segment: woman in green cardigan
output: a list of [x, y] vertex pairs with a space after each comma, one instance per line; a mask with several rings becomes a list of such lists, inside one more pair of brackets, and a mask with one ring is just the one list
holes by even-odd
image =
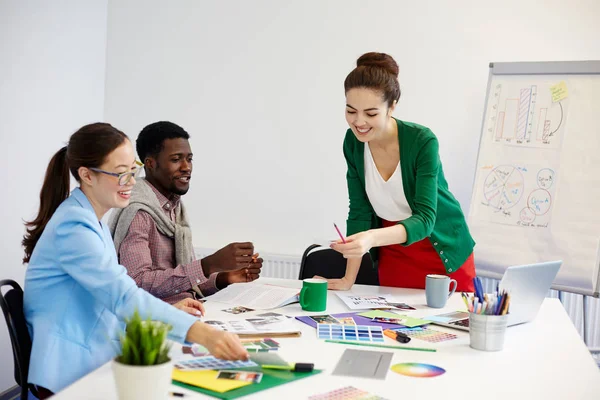
[[347, 290], [354, 284], [363, 255], [369, 251], [377, 262], [380, 285], [424, 289], [426, 274], [444, 274], [458, 281], [457, 291], [473, 291], [472, 279], [475, 275], [473, 248], [475, 243], [470, 234], [459, 203], [449, 191], [439, 156], [437, 138], [428, 128], [412, 123], [396, 120], [392, 115], [400, 96], [397, 65], [391, 56], [381, 53], [366, 53], [357, 60], [357, 67], [347, 76], [344, 84], [346, 96], [346, 119], [350, 128], [346, 133], [343, 148], [348, 167], [347, 174], [349, 197], [349, 209], [346, 244], [340, 240], [330, 246], [348, 259], [345, 277], [340, 279], [329, 279], [330, 289]]

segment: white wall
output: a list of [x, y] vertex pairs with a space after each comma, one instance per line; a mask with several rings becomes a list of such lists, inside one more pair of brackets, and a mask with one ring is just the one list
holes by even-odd
[[[48, 159], [80, 125], [103, 119], [103, 107], [107, 120], [135, 137], [144, 124], [166, 118], [182, 124], [192, 135], [197, 160], [193, 186], [186, 198], [194, 224], [196, 246], [217, 247], [236, 239], [250, 239], [267, 252], [298, 253], [315, 237], [333, 237], [332, 220], [342, 225], [347, 211], [344, 161], [340, 150], [345, 129], [342, 81], [360, 54], [370, 50], [390, 52], [400, 64], [403, 95], [396, 116], [430, 126], [440, 139], [442, 156], [450, 185], [464, 209], [468, 209], [487, 78], [487, 64], [491, 61], [526, 61], [600, 59], [600, 1], [508, 1], [492, 3], [472, 0], [414, 2], [397, 0], [370, 2], [352, 0], [288, 2], [273, 0], [207, 2], [195, 0], [162, 1], [122, 0], [108, 4], [108, 42], [107, 38], [107, 0], [57, 0], [50, 2], [23, 0], [0, 0], [0, 146], [4, 151], [0, 166], [3, 188], [0, 277], [23, 281], [21, 238], [23, 231], [22, 219], [30, 219], [36, 210], [40, 186]], [[0, 323], [0, 392], [13, 385], [11, 351], [3, 319]], [[105, 98], [105, 45], [108, 59]]]
[[[49, 159], [68, 139], [69, 135], [85, 123], [103, 120], [107, 5], [107, 0], [80, 1], [76, 0], [44, 1], [0, 0], [0, 148], [4, 151], [0, 160], [0, 173], [2, 177], [2, 194], [0, 242], [2, 246], [2, 261], [0, 265], [0, 279], [12, 278], [23, 284], [25, 269], [21, 262], [23, 251], [20, 244], [24, 230], [22, 219], [31, 219], [37, 210], [41, 185]], [[14, 385], [12, 352], [4, 318], [0, 318], [0, 392]]]
[[315, 237], [335, 237], [332, 220], [343, 226], [347, 212], [345, 165], [341, 148], [345, 130], [343, 80], [360, 54], [373, 50], [391, 53], [399, 63], [402, 94], [396, 116], [428, 126], [439, 136], [444, 167], [452, 191], [468, 211], [490, 61], [528, 61], [600, 59], [600, 6], [599, 1], [524, 1], [484, 2], [475, 0], [414, 2], [397, 0], [370, 2], [352, 0], [283, 2], [276, 0], [206, 2], [194, 0], [166, 1], [119, 0], [109, 2], [105, 118], [135, 138], [145, 124], [166, 118], [180, 124], [190, 132], [196, 162], [192, 187], [185, 199], [190, 208], [196, 246], [217, 248], [233, 240], [250, 239], [267, 252], [299, 254]]

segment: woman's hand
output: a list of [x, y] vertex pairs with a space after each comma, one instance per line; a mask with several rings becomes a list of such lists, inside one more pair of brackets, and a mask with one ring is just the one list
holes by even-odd
[[360, 258], [374, 246], [374, 233], [371, 231], [365, 231], [349, 236], [345, 239], [346, 243], [344, 243], [340, 240], [335, 242], [330, 245], [331, 248], [341, 253], [346, 258]]
[[314, 276], [313, 278], [327, 279], [328, 288], [328, 289], [333, 290], [339, 290], [343, 291], [350, 290], [354, 284], [354, 280], [352, 280], [346, 276], [340, 279], [328, 279], [324, 278], [320, 276]]
[[227, 360], [247, 360], [249, 356], [247, 351], [237, 335], [218, 330], [206, 324], [199, 322], [195, 322], [189, 330], [186, 339], [187, 341], [200, 344], [207, 348], [212, 355], [217, 358]]
[[196, 300], [190, 298], [186, 298], [172, 305], [173, 306], [187, 313], [197, 317], [203, 316], [205, 315], [205, 311], [204, 307], [202, 303]]

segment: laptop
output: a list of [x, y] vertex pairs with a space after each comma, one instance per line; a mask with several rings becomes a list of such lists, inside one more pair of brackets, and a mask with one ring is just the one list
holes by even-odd
[[[506, 290], [511, 296], [507, 325], [511, 326], [528, 322], [534, 319], [556, 276], [559, 269], [562, 264], [562, 260], [548, 262], [508, 267], [499, 284], [499, 291]], [[425, 318], [434, 324], [469, 331], [469, 312], [458, 311]]]

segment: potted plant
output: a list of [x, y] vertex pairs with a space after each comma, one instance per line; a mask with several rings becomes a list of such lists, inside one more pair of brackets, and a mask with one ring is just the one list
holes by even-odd
[[113, 360], [113, 369], [119, 400], [143, 399], [150, 400], [163, 400], [168, 397], [169, 390], [171, 383], [172, 367], [169, 356], [170, 345], [167, 341], [167, 335], [172, 327], [164, 323], [142, 319], [136, 310], [131, 318], [126, 320], [126, 331], [120, 335], [120, 354]]

